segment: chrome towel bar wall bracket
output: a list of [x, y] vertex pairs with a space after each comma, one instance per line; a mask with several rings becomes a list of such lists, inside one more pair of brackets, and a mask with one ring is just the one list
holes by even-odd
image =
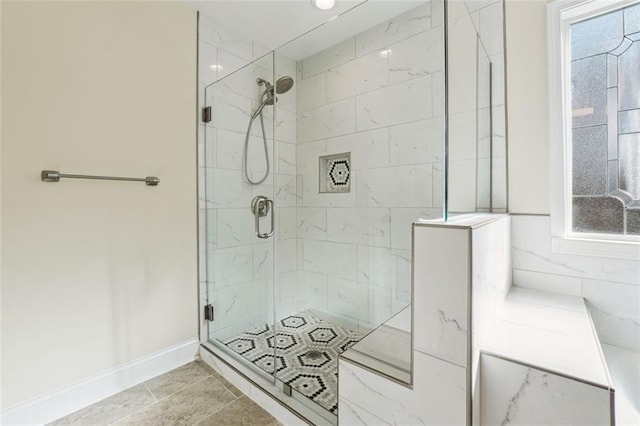
[[148, 186], [157, 186], [160, 182], [159, 178], [153, 176], [149, 176], [142, 178], [119, 177], [109, 176], [96, 176], [88, 175], [66, 174], [51, 170], [43, 170], [41, 173], [41, 180], [44, 182], [59, 182], [61, 178], [83, 179], [102, 180], [144, 182]]

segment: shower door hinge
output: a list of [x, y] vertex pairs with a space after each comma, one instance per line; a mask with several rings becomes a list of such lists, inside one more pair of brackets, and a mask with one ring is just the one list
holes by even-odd
[[204, 316], [205, 320], [212, 321], [214, 320], [214, 307], [210, 304], [209, 304], [204, 307]]
[[212, 108], [209, 106], [207, 107], [202, 108], [202, 121], [206, 123], [211, 122], [212, 118]]

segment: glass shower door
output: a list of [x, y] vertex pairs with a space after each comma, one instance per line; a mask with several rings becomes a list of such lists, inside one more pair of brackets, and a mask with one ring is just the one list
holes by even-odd
[[205, 89], [205, 122], [205, 153], [206, 162], [205, 190], [207, 245], [207, 303], [213, 306], [213, 321], [209, 321], [209, 340], [228, 354], [249, 366], [255, 371], [271, 378], [278, 368], [275, 355], [274, 334], [274, 298], [275, 218], [273, 165], [274, 119], [272, 87], [273, 77], [273, 55], [269, 54], [220, 79]]

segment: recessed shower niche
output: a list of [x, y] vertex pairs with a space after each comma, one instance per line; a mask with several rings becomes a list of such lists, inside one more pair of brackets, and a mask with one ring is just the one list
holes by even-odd
[[319, 159], [319, 193], [339, 193], [350, 192], [351, 188], [351, 152], [322, 156]]

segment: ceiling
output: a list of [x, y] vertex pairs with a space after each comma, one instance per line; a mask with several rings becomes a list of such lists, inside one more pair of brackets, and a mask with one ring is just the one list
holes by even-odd
[[[281, 52], [292, 59], [302, 59], [402, 13], [423, 3], [423, 0], [336, 0], [336, 6], [328, 11], [322, 11], [312, 6], [310, 0], [212, 0], [206, 1], [188, 0], [189, 4], [205, 15], [245, 36], [250, 40], [258, 41], [266, 47], [272, 49], [288, 44]], [[302, 37], [300, 36], [325, 23], [322, 27]], [[297, 38], [295, 42], [287, 43]]]

